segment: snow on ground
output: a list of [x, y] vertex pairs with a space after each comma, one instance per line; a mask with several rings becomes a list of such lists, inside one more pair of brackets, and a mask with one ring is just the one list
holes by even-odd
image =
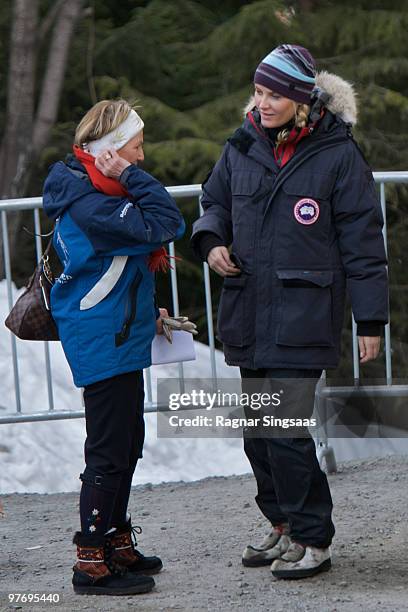
[[[83, 469], [83, 445], [85, 437], [85, 419], [68, 420], [0, 425], [0, 492], [60, 492], [78, 490], [80, 485], [78, 475]], [[213, 475], [227, 475], [247, 472], [249, 468], [240, 439], [156, 439], [156, 414], [146, 414], [146, 439], [143, 457], [135, 473], [134, 484], [179, 480], [190, 481]], [[23, 412], [39, 412], [48, 409], [48, 402], [43, 343], [31, 342], [17, 340], [18, 359]], [[60, 343], [53, 341], [50, 345], [55, 410], [77, 410], [82, 408], [81, 393], [74, 386]], [[0, 323], [0, 415], [15, 411], [15, 398], [10, 336], [8, 330]], [[208, 347], [196, 342], [197, 361], [184, 364], [186, 378], [211, 378], [211, 371]], [[178, 377], [178, 366], [153, 366], [152, 373], [153, 392], [157, 377]], [[226, 366], [222, 353], [217, 351], [217, 372], [220, 377], [238, 377], [238, 369]], [[4, 320], [8, 312], [5, 281], [0, 283], [0, 322]], [[14, 299], [19, 295], [14, 291]]]
[[[85, 437], [85, 419], [68, 420], [0, 425], [0, 493], [21, 492], [54, 493], [79, 490], [79, 474], [83, 469], [83, 445]], [[183, 480], [192, 481], [209, 476], [241, 474], [250, 470], [239, 439], [156, 439], [156, 414], [146, 414], [146, 438], [144, 456], [137, 468], [133, 484], [154, 483]], [[43, 344], [17, 340], [18, 362], [21, 388], [22, 408], [23, 412], [40, 412], [48, 409], [48, 402]], [[0, 286], [0, 415], [15, 411], [14, 377], [12, 364], [10, 334], [2, 323], [9, 312], [6, 293], [6, 284], [4, 280]], [[65, 359], [60, 343], [54, 342], [50, 345], [55, 410], [79, 410], [82, 406], [80, 391], [73, 386], [71, 374]], [[341, 439], [331, 440], [338, 461], [397, 453], [408, 453], [408, 439], [387, 439]], [[205, 345], [196, 342], [197, 361], [184, 364], [186, 378], [211, 378], [209, 348]], [[235, 378], [239, 376], [238, 368], [227, 367], [221, 352], [217, 351], [216, 357], [218, 378]], [[178, 366], [154, 366], [152, 370], [153, 392], [157, 377], [178, 377]], [[14, 292], [14, 301], [19, 293]]]

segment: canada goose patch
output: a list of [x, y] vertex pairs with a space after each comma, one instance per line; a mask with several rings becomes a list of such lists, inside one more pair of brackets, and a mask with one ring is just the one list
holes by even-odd
[[297, 202], [294, 207], [294, 215], [297, 221], [302, 224], [306, 225], [310, 225], [315, 223], [319, 217], [320, 211], [319, 204], [314, 200], [310, 198], [303, 198]]

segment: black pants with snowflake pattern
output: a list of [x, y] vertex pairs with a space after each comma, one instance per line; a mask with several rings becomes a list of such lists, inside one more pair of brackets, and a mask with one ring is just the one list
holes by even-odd
[[122, 525], [125, 521], [133, 474], [138, 460], [142, 455], [145, 432], [144, 417], [144, 392], [143, 373], [141, 370], [115, 376], [86, 386], [84, 390], [84, 397], [87, 435], [84, 448], [86, 468], [80, 476], [82, 483], [80, 498], [81, 533], [99, 535], [105, 533], [112, 527]]

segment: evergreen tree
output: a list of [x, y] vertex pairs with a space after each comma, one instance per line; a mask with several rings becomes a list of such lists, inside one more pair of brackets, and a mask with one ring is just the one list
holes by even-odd
[[[83, 115], [97, 99], [123, 97], [138, 102], [145, 123], [146, 169], [168, 185], [200, 183], [212, 168], [226, 139], [242, 122], [242, 110], [252, 90], [253, 73], [260, 60], [275, 46], [284, 42], [301, 44], [310, 49], [317, 61], [318, 67], [340, 75], [353, 83], [358, 94], [359, 122], [353, 132], [373, 170], [408, 170], [408, 152], [405, 142], [408, 120], [408, 0], [345, 0], [341, 3], [324, 0], [259, 0], [248, 2], [237, 0], [219, 1], [168, 0], [97, 0], [85, 5], [72, 43], [56, 122], [47, 144], [42, 150], [26, 195], [39, 195], [49, 164], [64, 157], [71, 147], [75, 126]], [[386, 188], [387, 200], [394, 352], [399, 374], [404, 371], [406, 357], [405, 344], [408, 331], [407, 302], [404, 271], [408, 263], [404, 247], [406, 236], [407, 187], [390, 186]], [[199, 282], [202, 274], [201, 264], [192, 258], [187, 237], [176, 246], [184, 258], [179, 267], [182, 309], [204, 324], [204, 296]], [[6, 64], [9, 56], [10, 0], [0, 5], [0, 98], [6, 103]], [[181, 201], [189, 229], [198, 212], [197, 200]], [[350, 373], [350, 333], [346, 330], [346, 357], [339, 371]], [[167, 279], [160, 279], [162, 303], [170, 300]], [[33, 263], [24, 260], [23, 271], [16, 280], [25, 281]], [[215, 310], [221, 281], [214, 277], [212, 282]], [[44, 16], [53, 3], [49, 0], [41, 0], [41, 10]], [[380, 371], [382, 364], [375, 364], [364, 370], [372, 374]], [[39, 71], [44, 71], [45, 57], [39, 53]], [[0, 112], [0, 122], [5, 128], [5, 114]]]

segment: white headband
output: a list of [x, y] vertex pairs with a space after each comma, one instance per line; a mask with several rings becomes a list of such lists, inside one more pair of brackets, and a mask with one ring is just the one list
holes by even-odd
[[113, 148], [117, 150], [121, 148], [144, 128], [144, 123], [138, 114], [133, 110], [131, 110], [128, 116], [118, 127], [99, 139], [91, 141], [86, 144], [85, 150], [95, 157], [103, 151], [109, 148]]

